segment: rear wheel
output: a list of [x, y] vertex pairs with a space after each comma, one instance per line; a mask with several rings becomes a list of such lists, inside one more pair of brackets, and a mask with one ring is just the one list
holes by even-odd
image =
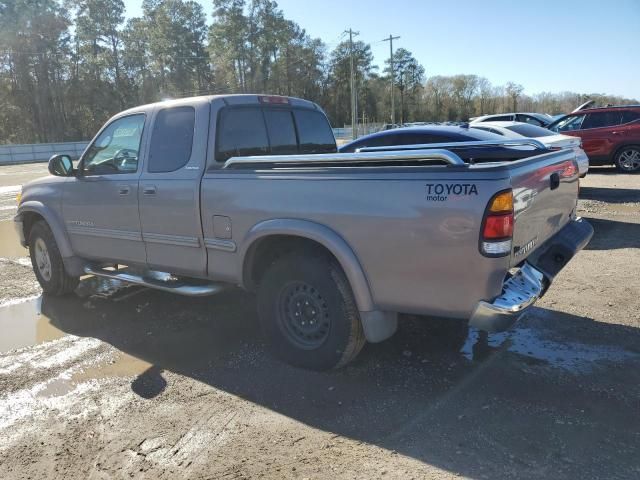
[[29, 248], [32, 265], [36, 276], [44, 292], [53, 295], [61, 295], [72, 292], [77, 286], [79, 282], [79, 278], [68, 275], [64, 267], [63, 261], [51, 229], [44, 221], [38, 221], [31, 229], [29, 236]]
[[258, 292], [258, 313], [262, 329], [277, 356], [293, 365], [316, 370], [324, 370], [344, 366], [359, 353], [365, 342], [359, 314], [348, 282], [341, 268], [332, 258], [312, 252], [296, 252], [280, 258], [268, 268], [261, 280]]
[[640, 146], [627, 146], [629, 147], [624, 147], [616, 153], [614, 160], [615, 166], [620, 172], [629, 173], [633, 173], [640, 172]]

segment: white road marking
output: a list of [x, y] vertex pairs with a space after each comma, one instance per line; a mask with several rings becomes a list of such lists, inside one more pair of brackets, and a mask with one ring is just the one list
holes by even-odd
[[5, 195], [16, 194], [20, 192], [22, 187], [21, 185], [15, 185], [11, 186], [0, 186], [0, 195]]

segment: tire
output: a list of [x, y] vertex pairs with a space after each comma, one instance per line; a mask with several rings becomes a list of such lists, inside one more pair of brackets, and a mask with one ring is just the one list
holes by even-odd
[[32, 226], [29, 236], [29, 249], [31, 261], [37, 279], [45, 293], [56, 296], [67, 294], [75, 290], [79, 282], [79, 278], [68, 275], [64, 267], [63, 261], [51, 229], [44, 221], [38, 221]]
[[624, 173], [636, 173], [640, 172], [640, 146], [636, 145], [631, 145], [622, 148], [616, 152], [614, 159], [614, 163], [618, 171]]
[[355, 358], [365, 344], [365, 339], [358, 310], [349, 284], [340, 266], [330, 257], [312, 252], [294, 252], [278, 259], [268, 268], [261, 280], [257, 294], [258, 315], [261, 327], [276, 356], [295, 366], [315, 370], [325, 370], [342, 367]]

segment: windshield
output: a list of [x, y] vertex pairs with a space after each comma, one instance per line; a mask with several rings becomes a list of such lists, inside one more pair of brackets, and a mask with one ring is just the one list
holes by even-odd
[[508, 129], [525, 137], [533, 138], [538, 137], [552, 136], [555, 133], [545, 128], [523, 123], [505, 127]]
[[584, 114], [579, 115], [570, 115], [563, 118], [557, 121], [553, 124], [549, 126], [549, 130], [556, 132], [569, 131], [576, 130], [580, 129], [582, 122], [584, 118]]

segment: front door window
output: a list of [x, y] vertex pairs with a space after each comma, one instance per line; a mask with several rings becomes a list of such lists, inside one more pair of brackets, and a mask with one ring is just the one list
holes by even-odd
[[82, 160], [82, 171], [84, 175], [96, 175], [113, 174], [136, 173], [138, 165], [138, 157], [145, 117], [142, 113], [117, 119], [107, 126], [88, 149]]

